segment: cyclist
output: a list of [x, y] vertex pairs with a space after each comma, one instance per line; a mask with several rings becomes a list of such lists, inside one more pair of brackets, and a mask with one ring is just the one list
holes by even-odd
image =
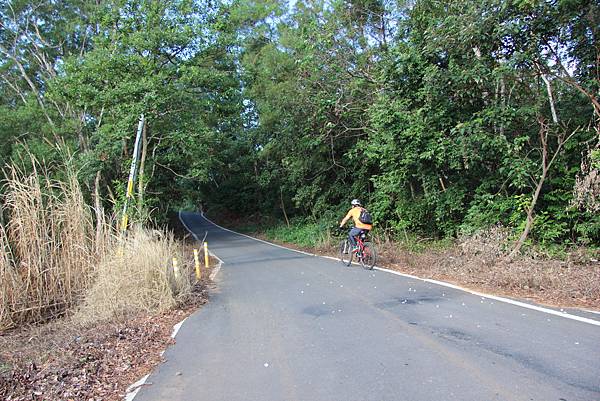
[[360, 235], [362, 231], [368, 231], [372, 230], [372, 224], [363, 223], [360, 219], [361, 213], [364, 210], [361, 203], [358, 199], [352, 199], [351, 204], [352, 208], [348, 212], [340, 224], [341, 229], [351, 217], [354, 223], [354, 227], [349, 231], [348, 236], [350, 243], [355, 251], [357, 247], [356, 236]]

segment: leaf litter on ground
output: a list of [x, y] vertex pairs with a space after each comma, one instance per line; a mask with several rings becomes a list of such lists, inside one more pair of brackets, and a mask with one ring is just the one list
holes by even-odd
[[162, 361], [161, 352], [175, 342], [171, 337], [174, 325], [181, 321], [207, 300], [206, 291], [203, 287], [195, 291], [196, 296], [183, 306], [163, 313], [142, 314], [81, 326], [73, 324], [68, 318], [45, 325], [28, 327], [0, 334], [0, 399], [8, 401], [43, 400], [122, 400], [129, 385], [148, 373]]

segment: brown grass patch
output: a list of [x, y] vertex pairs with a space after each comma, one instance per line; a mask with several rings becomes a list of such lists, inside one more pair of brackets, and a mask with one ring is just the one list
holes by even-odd
[[[0, 335], [0, 399], [20, 400], [43, 399], [122, 400], [127, 387], [152, 370], [163, 360], [159, 353], [172, 343], [170, 336], [174, 325], [190, 314], [208, 299], [209, 271], [202, 266], [202, 281], [196, 282], [189, 274], [193, 265], [193, 249], [198, 244], [187, 241], [175, 242], [169, 233], [135, 230], [129, 237], [121, 255], [107, 256], [99, 266], [95, 283], [91, 288], [83, 305], [73, 317], [61, 319], [42, 325], [24, 326]], [[180, 252], [181, 273], [188, 276], [176, 280], [169, 255], [173, 252]], [[127, 297], [140, 297], [146, 301], [132, 301]], [[159, 255], [164, 263], [151, 263]], [[150, 309], [162, 308], [162, 312], [145, 312]], [[120, 262], [128, 257], [131, 263], [124, 265]], [[211, 258], [211, 269], [216, 261]], [[161, 299], [152, 299], [155, 295]], [[108, 305], [112, 301], [116, 305]]]
[[[129, 234], [125, 240], [117, 245], [113, 253], [106, 255], [97, 267], [93, 283], [87, 292], [84, 301], [74, 317], [83, 322], [105, 319], [117, 318], [141, 311], [149, 312], [166, 310], [183, 302], [190, 296], [193, 276], [191, 256], [186, 254], [181, 243], [175, 240], [173, 234], [167, 231], [147, 230], [136, 228]], [[173, 258], [177, 259], [177, 271], [173, 265]]]
[[[193, 266], [192, 255], [184, 254], [182, 246], [170, 233], [163, 231], [136, 229], [130, 231], [125, 239], [119, 239], [113, 225], [107, 224], [103, 212], [92, 213], [92, 209], [86, 205], [81, 189], [74, 172], [66, 167], [66, 180], [52, 180], [37, 162], [33, 160], [34, 171], [28, 175], [14, 167], [8, 169], [2, 203], [8, 224], [0, 226], [0, 332], [26, 324], [42, 323], [63, 315], [78, 306], [78, 318], [86, 322], [120, 316], [139, 311], [160, 311], [170, 308], [189, 295], [191, 286], [190, 272]], [[178, 258], [179, 268], [175, 273], [172, 263], [172, 257]]]

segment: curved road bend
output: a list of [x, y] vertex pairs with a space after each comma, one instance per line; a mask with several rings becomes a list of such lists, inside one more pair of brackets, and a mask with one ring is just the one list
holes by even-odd
[[491, 400], [600, 401], [600, 327], [487, 299], [460, 291], [379, 271], [366, 271], [356, 267], [345, 267], [335, 261], [286, 250], [217, 228], [197, 214], [185, 213], [182, 219], [201, 239], [208, 230], [207, 240], [212, 251], [224, 261], [211, 301], [187, 319], [178, 334], [176, 344], [165, 352], [166, 361], [151, 376], [134, 401], [165, 400], [207, 401], [324, 400], [338, 401], [433, 400], [487, 401]]

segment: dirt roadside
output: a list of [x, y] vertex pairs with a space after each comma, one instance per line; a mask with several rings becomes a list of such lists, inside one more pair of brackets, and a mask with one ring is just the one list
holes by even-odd
[[[84, 326], [76, 323], [67, 317], [42, 325], [25, 327], [0, 333], [0, 399], [9, 401], [42, 400], [54, 401], [71, 400], [122, 400], [129, 386], [150, 372], [163, 361], [161, 353], [175, 341], [171, 336], [174, 326], [207, 302], [212, 284], [209, 278], [212, 269], [219, 261], [210, 257], [210, 270], [202, 269], [202, 279], [194, 284], [191, 294], [184, 302], [173, 309], [160, 313], [141, 313], [131, 316], [125, 316]], [[192, 254], [193, 242], [186, 241], [187, 252]]]
[[160, 353], [173, 342], [170, 336], [173, 326], [195, 310], [195, 305], [189, 304], [187, 308], [154, 315], [140, 315], [121, 321], [102, 322], [85, 328], [70, 325], [68, 321], [55, 322], [44, 326], [25, 328], [0, 336], [0, 358], [4, 372], [0, 376], [0, 399], [7, 400], [120, 400], [124, 397], [127, 387], [146, 374], [162, 361]]

